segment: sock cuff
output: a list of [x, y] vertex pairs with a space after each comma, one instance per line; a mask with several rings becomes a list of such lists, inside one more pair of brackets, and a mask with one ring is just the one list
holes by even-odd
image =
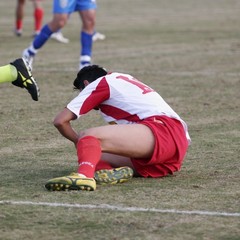
[[88, 32], [81, 31], [81, 36], [86, 37], [88, 37], [93, 38], [91, 37], [95, 34], [94, 33], [92, 34], [86, 33]]
[[100, 147], [100, 142], [96, 137], [92, 136], [84, 136], [84, 137], [79, 139], [77, 145], [78, 148], [79, 144], [94, 145], [96, 145]]
[[43, 14], [44, 11], [43, 8], [39, 7], [40, 8], [36, 8], [34, 11], [34, 14]]
[[34, 56], [37, 52], [38, 50], [34, 48], [34, 46], [35, 45], [31, 44], [28, 49], [28, 50], [31, 56], [32, 54]]

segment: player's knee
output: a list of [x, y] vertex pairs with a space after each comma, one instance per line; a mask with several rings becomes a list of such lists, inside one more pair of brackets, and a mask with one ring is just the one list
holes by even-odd
[[88, 21], [84, 21], [82, 26], [82, 30], [85, 32], [89, 33], [90, 34], [94, 33], [95, 27], [95, 21], [89, 20]]
[[67, 19], [64, 15], [63, 17], [59, 16], [54, 16], [53, 20], [48, 24], [55, 30], [58, 30], [62, 28], [66, 25], [67, 21]]

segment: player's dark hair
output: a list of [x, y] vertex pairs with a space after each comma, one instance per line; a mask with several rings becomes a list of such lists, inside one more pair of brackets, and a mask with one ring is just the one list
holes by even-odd
[[73, 83], [74, 87], [74, 89], [85, 89], [84, 80], [86, 80], [91, 83], [100, 77], [107, 75], [107, 71], [103, 68], [97, 65], [90, 65], [92, 66], [87, 66], [83, 68], [78, 72], [77, 77], [74, 81]]

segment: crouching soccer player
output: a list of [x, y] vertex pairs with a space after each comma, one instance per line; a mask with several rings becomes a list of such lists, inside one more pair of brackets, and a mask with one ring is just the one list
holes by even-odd
[[40, 91], [36, 81], [35, 80], [32, 75], [31, 70], [28, 64], [24, 59], [20, 58], [19, 58], [9, 64], [2, 66], [0, 66], [0, 83], [9, 82], [18, 87], [27, 89], [31, 96], [34, 101], [38, 101]]
[[[164, 100], [158, 93], [151, 88], [130, 75], [116, 72], [107, 73], [106, 70], [96, 65], [91, 65], [80, 70], [74, 82], [74, 87], [80, 91], [79, 95], [75, 98], [55, 117], [54, 122], [55, 126], [63, 136], [73, 142], [77, 150], [78, 162], [78, 167], [77, 172], [66, 176], [50, 179], [44, 186], [49, 190], [55, 191], [68, 190], [86, 190], [90, 191], [96, 189], [96, 184], [113, 184], [127, 181], [134, 176], [158, 178], [166, 176], [180, 170], [184, 158], [191, 140], [189, 136], [186, 123], [180, 117]], [[76, 119], [87, 113], [93, 109], [98, 110], [109, 125], [91, 128], [83, 131], [78, 134], [71, 126], [71, 121]]]

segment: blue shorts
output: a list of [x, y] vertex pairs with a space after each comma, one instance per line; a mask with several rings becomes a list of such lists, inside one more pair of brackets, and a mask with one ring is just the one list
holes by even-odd
[[54, 0], [53, 3], [53, 14], [59, 14], [63, 13], [65, 14], [69, 14], [76, 11], [81, 11], [93, 9], [96, 9], [97, 5], [96, 4], [96, 0]]

